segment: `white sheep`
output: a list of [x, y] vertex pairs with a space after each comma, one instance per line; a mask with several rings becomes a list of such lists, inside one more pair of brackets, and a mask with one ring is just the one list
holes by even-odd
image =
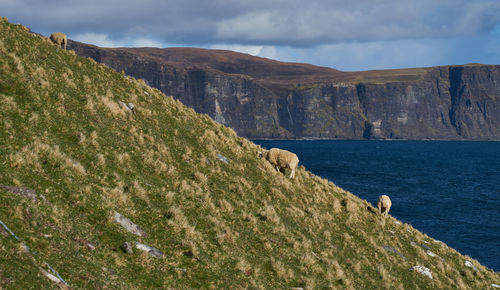
[[377, 205], [379, 214], [383, 214], [385, 218], [386, 217], [391, 207], [392, 203], [390, 198], [386, 195], [381, 195], [379, 198], [379, 200]]
[[269, 150], [264, 150], [264, 152], [259, 152], [259, 157], [263, 157], [273, 165], [275, 166], [277, 171], [279, 172], [281, 168], [287, 168], [291, 169], [291, 173], [289, 178], [294, 178], [295, 174], [295, 170], [299, 162], [297, 155], [291, 152], [281, 149], [273, 148]]

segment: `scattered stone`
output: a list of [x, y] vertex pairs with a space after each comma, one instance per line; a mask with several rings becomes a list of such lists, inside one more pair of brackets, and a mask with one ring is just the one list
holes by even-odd
[[396, 254], [400, 252], [399, 251], [393, 247], [385, 245], [383, 245], [382, 248], [389, 252], [396, 253]]
[[37, 195], [35, 190], [30, 189], [22, 187], [10, 186], [0, 184], [0, 189], [3, 189], [9, 192], [28, 198], [33, 199], [31, 200], [36, 201], [37, 199]]
[[187, 269], [183, 268], [173, 267], [174, 271], [175, 270], [181, 271], [186, 273], [187, 271]]
[[43, 237], [46, 238], [50, 238], [53, 236], [49, 234], [44, 234]]
[[496, 288], [500, 288], [500, 285], [496, 284], [491, 284], [492, 287]]
[[146, 245], [138, 242], [136, 242], [136, 248], [147, 252], [151, 255], [155, 257], [159, 258], [163, 257], [164, 254], [160, 251], [157, 249]]
[[129, 111], [129, 113], [131, 113], [135, 114], [134, 107], [135, 106], [131, 103], [128, 103], [128, 104], [122, 101], [118, 101], [120, 105]]
[[426, 250], [430, 251], [430, 247], [424, 244], [420, 244], [422, 245], [420, 246]]
[[125, 105], [127, 104], [122, 101], [118, 101], [120, 105], [126, 109], [128, 109], [127, 105]]
[[466, 260], [465, 262], [465, 266], [466, 266], [473, 269], [473, 270], [477, 272], [478, 271], [477, 267], [472, 264], [471, 262]]
[[417, 265], [410, 268], [410, 270], [415, 271], [430, 278], [431, 279], [433, 279], [431, 271], [427, 268], [423, 266]]
[[227, 164], [229, 163], [229, 160], [224, 156], [218, 153], [216, 155], [217, 159], [218, 159], [223, 162]]
[[93, 251], [94, 249], [95, 251], [95, 246], [89, 243], [86, 244], [86, 245], [89, 249]]
[[429, 256], [434, 257], [438, 256], [437, 255], [431, 251], [430, 250], [426, 250], [428, 251], [426, 252]]
[[416, 246], [418, 245], [416, 243], [412, 241], [410, 244], [410, 245], [415, 247]]
[[443, 242], [439, 240], [435, 240], [432, 242], [439, 243], [444, 246], [445, 246], [447, 245]]
[[44, 270], [45, 269], [40, 269], [40, 270], [42, 273], [44, 275], [50, 280], [55, 283], [61, 283], [62, 281], [60, 279]]
[[116, 222], [120, 224], [122, 226], [128, 231], [138, 236], [142, 236], [143, 237], [147, 236], [147, 235], [139, 226], [135, 224], [129, 219], [123, 216], [117, 212], [115, 212], [114, 218]]
[[132, 247], [129, 242], [124, 242], [120, 247], [124, 252], [129, 254], [132, 253], [133, 253], [133, 251]]
[[395, 222], [394, 220], [394, 224], [399, 225], [403, 224], [401, 222], [396, 220]]
[[398, 255], [404, 260], [406, 261], [408, 259], [403, 255], [395, 248], [387, 245], [383, 245], [382, 248], [387, 251]]
[[145, 94], [149, 96], [149, 93], [146, 91], [144, 91], [144, 95]]
[[54, 273], [60, 281], [59, 284], [63, 284], [68, 285], [66, 281], [60, 276], [54, 268], [52, 268], [49, 264], [45, 262], [46, 266], [53, 272], [51, 273]]

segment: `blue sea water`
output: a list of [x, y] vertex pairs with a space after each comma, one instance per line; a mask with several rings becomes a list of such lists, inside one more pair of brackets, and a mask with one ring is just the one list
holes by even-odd
[[385, 194], [391, 196], [392, 204], [390, 214], [402, 221], [411, 225], [435, 239], [440, 240], [462, 253], [476, 259], [486, 266], [500, 272], [500, 142], [421, 141], [361, 141], [315, 140], [285, 141], [279, 140], [253, 140], [264, 148], [276, 147], [295, 152], [306, 169], [333, 182], [337, 185], [374, 204], [378, 201], [378, 195]]

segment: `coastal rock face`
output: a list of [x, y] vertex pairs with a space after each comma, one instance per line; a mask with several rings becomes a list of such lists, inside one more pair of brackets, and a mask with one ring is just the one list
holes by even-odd
[[357, 84], [358, 96], [369, 125], [364, 136], [368, 138], [442, 139], [500, 139], [500, 66], [461, 66], [459, 67], [442, 67], [434, 68], [424, 76], [422, 80], [410, 82], [391, 83], [382, 85], [372, 84]]
[[[128, 75], [145, 80], [148, 84], [177, 99], [198, 112], [207, 114], [218, 122], [233, 128], [241, 136], [252, 138], [330, 138], [353, 139], [437, 139], [460, 140], [500, 140], [500, 66], [482, 65], [450, 66], [429, 68], [408, 77], [402, 76], [374, 79], [367, 78], [362, 74], [336, 72], [330, 76], [326, 72], [318, 81], [303, 85], [298, 82], [309, 74], [307, 70], [281, 72], [265, 74], [267, 67], [247, 59], [243, 62], [229, 65], [220, 64], [215, 68], [200, 57], [199, 62], [182, 59], [167, 62], [163, 56], [142, 53], [136, 53], [134, 49], [103, 49], [70, 41], [70, 48], [80, 55], [92, 58]], [[379, 72], [366, 72], [373, 75]], [[379, 74], [391, 74], [386, 71]], [[294, 74], [294, 79], [288, 77]]]

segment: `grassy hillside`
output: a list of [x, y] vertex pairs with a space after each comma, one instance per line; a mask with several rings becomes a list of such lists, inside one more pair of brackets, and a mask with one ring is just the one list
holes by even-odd
[[[7, 228], [0, 226], [0, 289], [56, 288], [56, 275], [72, 288], [241, 288], [390, 288], [466, 288], [487, 289], [493, 283], [500, 284], [500, 275], [391, 217], [384, 219], [368, 210], [370, 204], [299, 167], [295, 180], [290, 180], [256, 155], [258, 146], [238, 136], [231, 130], [145, 85], [143, 81], [132, 79], [94, 62], [58, 48], [45, 38], [31, 33], [24, 26], [11, 24], [2, 18], [0, 28], [0, 219]], [[115, 220], [116, 213], [123, 214], [146, 233], [137, 235], [128, 231]], [[137, 241], [162, 252], [164, 256], [156, 257], [134, 246]], [[417, 264], [432, 270], [432, 279], [409, 269]], [[125, 242], [130, 242], [134, 252], [127, 253], [119, 248]], [[469, 260], [477, 270], [464, 265]], [[134, 104], [133, 112], [123, 104]]]

